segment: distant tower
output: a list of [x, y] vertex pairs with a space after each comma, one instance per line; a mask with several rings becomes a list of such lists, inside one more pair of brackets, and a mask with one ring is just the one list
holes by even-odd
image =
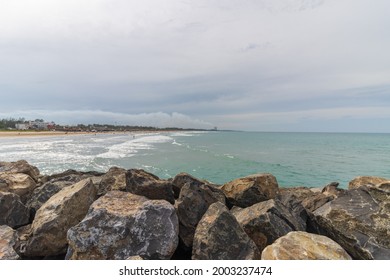
[[217, 131], [218, 129], [216, 125], [213, 130]]

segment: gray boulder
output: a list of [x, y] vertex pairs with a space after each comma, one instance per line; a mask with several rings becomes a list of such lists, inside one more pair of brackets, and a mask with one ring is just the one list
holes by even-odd
[[186, 247], [192, 247], [195, 231], [199, 222], [211, 204], [218, 202], [225, 204], [225, 196], [221, 190], [205, 184], [199, 185], [195, 183], [188, 182], [182, 187], [179, 198], [176, 204], [179, 221], [179, 229], [180, 227], [179, 235], [181, 240]]
[[390, 259], [390, 192], [386, 190], [372, 187], [364, 186], [347, 191], [332, 201], [313, 212], [312, 217], [314, 228], [318, 233], [325, 235], [335, 240], [355, 259]]
[[217, 201], [216, 203], [212, 204], [202, 218], [197, 227], [194, 238], [192, 254], [192, 259], [197, 260], [252, 260], [260, 258], [260, 252], [254, 243], [240, 226], [236, 219], [229, 211], [225, 205]]
[[234, 215], [238, 222], [248, 235], [256, 244], [260, 252], [268, 245], [272, 244], [277, 239], [292, 231], [306, 231], [306, 220], [302, 219], [302, 217], [296, 214], [284, 205], [278, 200], [269, 200], [267, 201], [261, 202], [244, 209], [233, 211]]
[[0, 225], [7, 225], [13, 228], [16, 228], [28, 224], [29, 220], [29, 212], [27, 208], [21, 201], [19, 196], [13, 193], [5, 192], [0, 192]]
[[66, 259], [83, 259], [94, 260], [101, 259], [124, 260], [132, 256], [139, 256], [145, 259], [170, 259], [177, 248], [178, 242], [178, 219], [174, 208], [171, 204], [164, 200], [151, 200], [141, 196], [119, 191], [111, 191], [101, 197], [92, 204], [86, 217], [78, 224], [70, 229], [67, 236], [69, 244], [69, 247]]
[[150, 199], [161, 200], [165, 200], [173, 204], [175, 203], [174, 195], [171, 182], [165, 180], [161, 180], [156, 176], [143, 170], [131, 169], [126, 172], [126, 191], [134, 194], [144, 196]]
[[126, 170], [122, 168], [116, 167], [111, 167], [107, 173], [102, 176], [98, 189], [98, 195], [99, 197], [105, 195], [107, 192], [115, 190], [122, 191], [126, 191]]

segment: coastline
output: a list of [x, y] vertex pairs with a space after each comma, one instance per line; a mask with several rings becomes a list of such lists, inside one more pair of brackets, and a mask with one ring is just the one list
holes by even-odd
[[100, 131], [96, 132], [78, 131], [68, 131], [70, 132], [64, 131], [0, 131], [0, 138], [8, 138], [39, 137], [44, 137], [63, 136], [86, 135], [95, 135], [102, 134], [106, 135], [123, 134], [123, 135], [127, 134], [131, 135], [132, 134], [156, 133], [167, 132], [172, 132], [170, 131], [160, 131], [140, 130], [136, 130], [132, 131]]

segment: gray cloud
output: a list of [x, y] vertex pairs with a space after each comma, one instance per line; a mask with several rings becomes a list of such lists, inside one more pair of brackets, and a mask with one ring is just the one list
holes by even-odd
[[[52, 116], [51, 111], [86, 111], [85, 117], [92, 112], [111, 112], [116, 116], [139, 115], [151, 115], [161, 112], [172, 118], [174, 112], [224, 128], [258, 130], [285, 130], [292, 117], [304, 114], [305, 118], [294, 117], [294, 129], [309, 129], [308, 119], [330, 130], [334, 125], [322, 112], [340, 111], [342, 107], [357, 118], [362, 108], [371, 108], [364, 113], [366, 129], [378, 118], [372, 107], [390, 108], [389, 92], [390, 56], [386, 55], [390, 48], [389, 19], [385, 11], [390, 10], [390, 2], [383, 0], [373, 1], [363, 0], [243, 0], [205, 0], [191, 1], [161, 0], [129, 1], [121, 0], [69, 1], [29, 0], [10, 1], [6, 0], [0, 3], [0, 113], [40, 111]], [[338, 113], [340, 119], [348, 128], [348, 120]], [[72, 114], [64, 114], [58, 118], [64, 119]]]

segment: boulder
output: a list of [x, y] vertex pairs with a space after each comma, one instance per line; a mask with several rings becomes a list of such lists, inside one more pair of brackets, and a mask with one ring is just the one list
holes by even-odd
[[195, 183], [187, 182], [181, 191], [179, 199], [178, 199], [176, 204], [179, 221], [179, 235], [182, 242], [187, 248], [192, 247], [193, 240], [196, 228], [200, 220], [211, 204], [218, 202], [218, 201], [225, 205], [225, 197], [222, 191], [206, 184], [198, 185]]
[[192, 259], [197, 260], [252, 260], [260, 258], [260, 253], [255, 244], [240, 226], [235, 218], [224, 204], [217, 202], [212, 204], [202, 218], [197, 227], [194, 238], [192, 254]]
[[263, 250], [261, 258], [263, 260], [351, 260], [351, 258], [345, 250], [338, 244], [328, 237], [299, 231], [291, 232], [284, 236], [276, 240], [273, 244], [268, 246]]
[[67, 248], [67, 241], [66, 236], [68, 229], [77, 224], [84, 218], [91, 204], [96, 198], [96, 189], [90, 179], [85, 179], [75, 184], [65, 188], [53, 196], [46, 202], [42, 206], [37, 212], [31, 227], [31, 236], [27, 243], [24, 255], [29, 257], [44, 256], [52, 256], [65, 253]]
[[[91, 174], [79, 172], [71, 170], [69, 170], [58, 176], [53, 176], [53, 178], [34, 190], [29, 200], [27, 201], [26, 206], [29, 208], [31, 216], [34, 217], [37, 210], [47, 201], [54, 195], [66, 187], [70, 186], [85, 179], [91, 178], [92, 180], [97, 177], [91, 175]], [[95, 186], [100, 184], [93, 183]]]
[[25, 225], [29, 222], [29, 213], [27, 208], [21, 201], [19, 196], [13, 193], [5, 192], [0, 192], [0, 225], [7, 225], [13, 228], [16, 228]]
[[371, 176], [360, 176], [353, 179], [353, 180], [349, 182], [348, 189], [354, 189], [363, 186], [373, 187], [379, 184], [389, 181], [389, 179], [379, 177]]
[[222, 186], [221, 189], [224, 193], [230, 205], [245, 208], [262, 201], [264, 201], [275, 198], [275, 197], [279, 191], [278, 184], [276, 178], [271, 174], [257, 174], [237, 179], [227, 183]]
[[20, 161], [12, 162], [0, 162], [0, 172], [18, 173], [22, 173], [28, 175], [36, 182], [38, 182], [39, 177], [40, 173], [38, 168], [29, 164], [27, 161], [23, 160], [18, 160]]
[[5, 225], [1, 225], [0, 228], [0, 260], [15, 260], [20, 259], [20, 256], [15, 252], [14, 247], [17, 242], [17, 236], [16, 231], [15, 231], [11, 228], [10, 227]]
[[178, 174], [173, 178], [172, 183], [173, 190], [175, 198], [179, 198], [180, 192], [183, 187], [188, 183], [191, 185], [199, 187], [199, 186], [203, 185], [207, 185], [215, 187], [219, 187], [218, 186], [207, 181], [198, 179], [187, 173], [183, 172]]
[[284, 196], [293, 194], [301, 203], [303, 207], [307, 210], [311, 212], [317, 209], [335, 198], [335, 192], [331, 192], [332, 188], [327, 186], [325, 188], [321, 189], [305, 187], [300, 187], [286, 188], [280, 189], [280, 195]]
[[33, 191], [36, 187], [36, 182], [28, 175], [21, 173], [0, 172], [0, 191], [14, 193], [18, 195], [23, 203], [27, 203], [26, 202]]
[[119, 191], [111, 191], [101, 197], [92, 204], [86, 217], [80, 223], [73, 227], [68, 232], [68, 237], [69, 247], [66, 259], [83, 259], [92, 260], [101, 259], [124, 260], [132, 256], [139, 256], [145, 259], [170, 259], [177, 247], [178, 243], [178, 219], [174, 208], [171, 204], [164, 200], [150, 200], [145, 197]]
[[78, 171], [71, 169], [69, 169], [63, 172], [50, 175], [45, 175], [40, 177], [40, 180], [41, 184], [47, 183], [48, 182], [54, 180], [60, 179], [65, 177], [70, 176], [80, 177], [80, 181], [87, 178], [91, 178], [93, 180], [94, 177], [100, 177], [104, 175], [105, 173], [94, 171], [88, 171], [86, 172]]
[[390, 259], [390, 192], [382, 189], [364, 186], [346, 191], [340, 196], [313, 212], [312, 217], [315, 231], [332, 239], [337, 241], [354, 259]]
[[273, 243], [277, 239], [292, 231], [302, 231], [306, 230], [306, 220], [304, 220], [298, 215], [294, 215], [292, 210], [283, 205], [279, 200], [271, 200], [261, 202], [240, 210], [235, 210], [234, 215], [240, 225], [257, 246], [260, 252], [268, 245]]
[[108, 172], [104, 175], [102, 176], [98, 189], [98, 195], [99, 197], [106, 194], [108, 192], [114, 190], [122, 191], [126, 191], [126, 170], [122, 168], [116, 167], [111, 167]]
[[169, 181], [161, 180], [156, 176], [143, 170], [131, 169], [126, 172], [126, 191], [134, 194], [144, 196], [150, 199], [161, 200], [166, 200], [172, 204], [176, 203], [175, 202], [172, 185]]

